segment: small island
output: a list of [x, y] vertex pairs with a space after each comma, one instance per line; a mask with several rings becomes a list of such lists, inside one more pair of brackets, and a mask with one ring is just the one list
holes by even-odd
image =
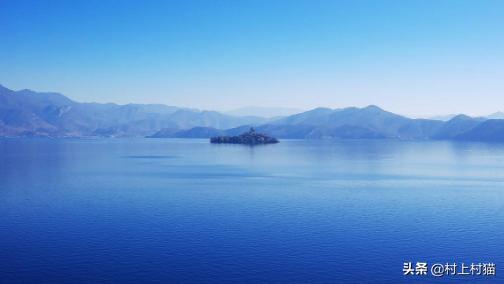
[[256, 133], [254, 128], [252, 127], [249, 131], [240, 135], [236, 136], [219, 136], [210, 138], [210, 143], [221, 144], [244, 144], [249, 145], [270, 144], [280, 143], [276, 138], [265, 135], [264, 134]]

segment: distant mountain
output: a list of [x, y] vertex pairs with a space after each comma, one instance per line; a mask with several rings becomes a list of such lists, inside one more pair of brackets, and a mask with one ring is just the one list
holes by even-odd
[[448, 121], [457, 116], [456, 114], [450, 114], [446, 115], [439, 115], [430, 117], [427, 119], [433, 120]]
[[486, 117], [489, 119], [504, 119], [504, 112], [497, 112], [492, 114]]
[[[434, 120], [448, 121], [459, 115], [455, 114], [450, 114], [448, 115], [441, 115], [430, 117], [429, 118], [429, 119]], [[487, 116], [481, 117], [479, 118], [494, 119], [504, 119], [504, 112], [500, 112], [500, 111], [491, 114]]]
[[389, 138], [412, 139], [425, 139], [429, 137], [442, 125], [442, 122], [430, 120], [418, 119], [411, 119], [385, 111], [376, 106], [369, 106], [364, 108], [358, 108], [354, 107], [339, 109], [318, 108], [313, 110], [298, 114], [274, 121], [269, 125], [257, 127], [259, 130], [263, 129], [273, 136], [299, 138]]
[[453, 118], [442, 125], [442, 126], [431, 138], [438, 139], [453, 139], [462, 134], [472, 129], [478, 125], [486, 119], [482, 118], [474, 118], [464, 115], [458, 115]]
[[482, 122], [470, 130], [455, 137], [456, 140], [476, 141], [487, 142], [504, 142], [504, 120], [500, 119], [491, 119]]
[[260, 124], [266, 122], [266, 119], [257, 117], [236, 117], [213, 111], [205, 111], [161, 105], [148, 105], [136, 104], [120, 105], [114, 104], [80, 103], [73, 101], [58, 93], [44, 93], [27, 90], [13, 91], [0, 85], [0, 136], [49, 136], [53, 137], [76, 136], [102, 136], [111, 137], [134, 136], [144, 136], [152, 134], [162, 129], [188, 129], [194, 127], [211, 127], [221, 129], [226, 129], [246, 124]]
[[182, 130], [164, 129], [157, 132], [152, 135], [148, 136], [148, 138], [207, 138], [220, 135], [224, 135], [225, 131], [210, 127], [194, 127], [194, 128]]
[[227, 111], [226, 110], [225, 114], [236, 116], [256, 116], [260, 117], [271, 118], [287, 116], [303, 112], [302, 109], [291, 108], [275, 107], [262, 107], [250, 106]]

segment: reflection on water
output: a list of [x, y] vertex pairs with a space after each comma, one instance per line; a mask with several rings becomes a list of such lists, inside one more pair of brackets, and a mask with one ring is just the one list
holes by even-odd
[[[156, 282], [340, 282], [403, 281], [402, 261], [470, 262], [491, 261], [503, 266], [504, 236], [504, 146], [497, 144], [381, 140], [317, 141], [294, 140], [258, 147], [238, 145], [213, 145], [204, 140], [164, 139], [97, 139], [93, 140], [1, 139], [0, 144], [0, 241], [3, 245], [0, 255], [0, 277], [10, 283], [48, 282]], [[442, 279], [458, 283], [460, 278]], [[489, 281], [484, 278], [467, 281]]]

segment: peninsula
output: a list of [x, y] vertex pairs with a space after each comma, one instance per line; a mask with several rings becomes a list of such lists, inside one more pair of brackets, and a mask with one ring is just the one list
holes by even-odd
[[260, 133], [256, 133], [254, 128], [252, 127], [249, 131], [237, 136], [218, 136], [210, 138], [210, 143], [221, 144], [245, 144], [250, 145], [267, 144], [271, 144], [280, 143], [277, 139]]

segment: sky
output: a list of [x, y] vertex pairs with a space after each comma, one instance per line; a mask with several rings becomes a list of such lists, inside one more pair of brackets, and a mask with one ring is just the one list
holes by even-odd
[[335, 108], [373, 104], [394, 112], [417, 117], [457, 113], [481, 115], [504, 109], [504, 1], [497, 0], [367, 1], [358, 0], [344, 1], [277, 1], [273, 0], [235, 1], [170, 1], [54, 0], [50, 1], [0, 0], [0, 84], [12, 89], [28, 88], [39, 91], [56, 91], [80, 102], [153, 103], [205, 109], [226, 110], [247, 106], [286, 107], [308, 109], [321, 106]]

